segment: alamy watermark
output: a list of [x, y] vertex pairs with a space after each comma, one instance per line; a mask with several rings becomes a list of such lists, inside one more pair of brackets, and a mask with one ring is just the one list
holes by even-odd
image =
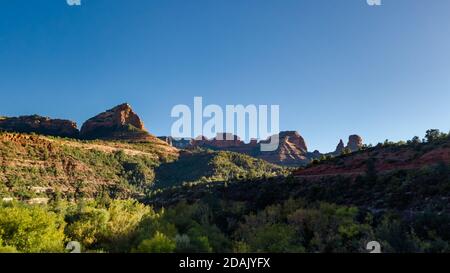
[[[213, 104], [204, 106], [202, 97], [194, 97], [193, 112], [188, 105], [177, 105], [172, 108], [171, 117], [178, 118], [173, 124], [171, 130], [171, 136], [175, 138], [195, 138], [205, 136], [216, 136], [216, 140], [233, 141], [235, 135], [245, 139], [262, 139], [267, 138], [267, 141], [261, 142], [261, 151], [274, 151], [278, 149], [279, 141], [279, 105], [247, 105], [226, 105], [225, 112], [220, 105]], [[204, 124], [204, 119], [208, 119], [205, 123]]]
[[81, 0], [66, 0], [66, 3], [70, 6], [81, 6]]
[[366, 0], [367, 4], [371, 6], [381, 6], [382, 4], [382, 0]]

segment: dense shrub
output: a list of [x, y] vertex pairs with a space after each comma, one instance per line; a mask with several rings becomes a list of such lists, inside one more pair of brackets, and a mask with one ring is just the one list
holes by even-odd
[[23, 252], [59, 252], [63, 250], [65, 237], [64, 234], [64, 228], [65, 224], [61, 215], [57, 215], [43, 208], [35, 206], [27, 206], [16, 203], [13, 204], [0, 206], [0, 243], [1, 251], [6, 252], [16, 251]]

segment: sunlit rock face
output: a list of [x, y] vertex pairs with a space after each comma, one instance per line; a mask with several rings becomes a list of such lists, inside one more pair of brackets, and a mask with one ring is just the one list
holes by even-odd
[[98, 115], [86, 121], [81, 128], [80, 136], [84, 139], [114, 139], [133, 140], [146, 139], [150, 134], [145, 130], [143, 122], [140, 118], [132, 109], [130, 105], [125, 103], [117, 106]]
[[57, 119], [53, 119], [36, 115], [31, 116], [10, 117], [0, 117], [0, 130], [12, 132], [25, 133], [33, 133], [45, 135], [76, 138], [79, 134], [76, 123], [72, 121], [68, 120]]

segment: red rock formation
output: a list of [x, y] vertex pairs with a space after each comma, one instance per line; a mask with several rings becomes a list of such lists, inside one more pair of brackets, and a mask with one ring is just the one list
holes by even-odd
[[216, 150], [223, 150], [242, 153], [258, 158], [263, 159], [269, 162], [276, 164], [288, 166], [298, 166], [306, 164], [309, 162], [306, 143], [303, 138], [298, 132], [292, 131], [287, 131], [279, 133], [279, 146], [277, 150], [269, 152], [262, 152], [260, 148], [262, 143], [266, 143], [268, 141], [261, 141], [259, 144], [256, 139], [252, 139], [250, 143], [247, 144], [241, 141], [239, 137], [231, 134], [223, 133], [218, 134], [215, 138], [210, 140], [205, 137], [198, 137], [190, 142], [192, 143], [186, 148], [206, 148]]
[[357, 151], [363, 146], [363, 139], [358, 135], [351, 135], [350, 137], [349, 135], [349, 140], [347, 146], [347, 148], [351, 150], [352, 152]]
[[236, 147], [240, 146], [245, 145], [245, 143], [241, 141], [239, 137], [235, 135], [227, 133], [220, 133], [211, 141], [211, 145], [218, 148]]
[[82, 126], [80, 134], [83, 139], [113, 139], [136, 140], [148, 138], [149, 133], [144, 128], [144, 124], [136, 113], [134, 113], [130, 105], [125, 103], [106, 111], [86, 121]]
[[341, 139], [337, 146], [335, 151], [334, 154], [339, 155], [342, 153], [345, 148], [345, 146], [343, 140]]
[[200, 147], [216, 149], [225, 149], [233, 147], [240, 147], [246, 145], [245, 143], [241, 141], [239, 137], [232, 134], [226, 133], [218, 133], [216, 137], [212, 139], [211, 140], [203, 136], [200, 136], [191, 141], [191, 146], [194, 147]]
[[209, 145], [210, 144], [210, 140], [206, 137], [201, 135], [202, 136], [197, 136], [196, 138], [191, 140], [189, 145], [186, 147], [188, 148], [205, 147]]
[[286, 131], [280, 133], [280, 142], [291, 143], [289, 144], [304, 153], [306, 153], [308, 149], [307, 148], [305, 141], [301, 135], [298, 132], [294, 131]]
[[[269, 152], [259, 152], [255, 157], [265, 160], [272, 163], [281, 165], [286, 166], [299, 166], [307, 164], [311, 160], [308, 156], [307, 147], [305, 142], [302, 136], [298, 132], [294, 131], [285, 131], [279, 133], [279, 145], [277, 150]], [[266, 140], [261, 143], [267, 142]]]
[[32, 133], [55, 136], [64, 137], [71, 137], [73, 138], [78, 137], [79, 133], [76, 123], [68, 120], [55, 119], [51, 119], [47, 117], [38, 116], [37, 114], [32, 116], [28, 116], [14, 117], [9, 118], [5, 117], [0, 118], [0, 130], [22, 133]]
[[258, 145], [258, 140], [256, 139], [251, 139], [249, 145], [253, 147], [257, 147]]
[[358, 151], [363, 145], [363, 139], [358, 135], [350, 135], [349, 138], [347, 145], [348, 146], [345, 146], [343, 141], [342, 138], [336, 148], [336, 150], [332, 153], [331, 154], [336, 156], [341, 155], [345, 148], [346, 149], [350, 150], [352, 152]]

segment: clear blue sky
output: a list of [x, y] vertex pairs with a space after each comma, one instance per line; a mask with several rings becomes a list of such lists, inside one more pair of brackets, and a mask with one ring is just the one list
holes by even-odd
[[193, 96], [203, 96], [206, 104], [280, 104], [281, 130], [298, 130], [305, 138], [311, 150], [329, 151], [334, 149], [339, 139], [354, 133], [362, 135], [367, 142], [408, 139], [415, 135], [422, 136], [427, 128], [450, 130], [450, 0], [382, 0], [383, 7], [371, 7], [363, 0], [83, 0], [81, 7], [69, 7], [64, 0], [0, 0], [0, 115], [16, 116], [35, 113], [51, 117], [72, 119], [79, 123], [100, 112], [122, 102], [129, 102], [144, 120], [147, 128], [156, 135], [168, 135], [174, 119], [169, 116], [174, 104], [193, 104]]

